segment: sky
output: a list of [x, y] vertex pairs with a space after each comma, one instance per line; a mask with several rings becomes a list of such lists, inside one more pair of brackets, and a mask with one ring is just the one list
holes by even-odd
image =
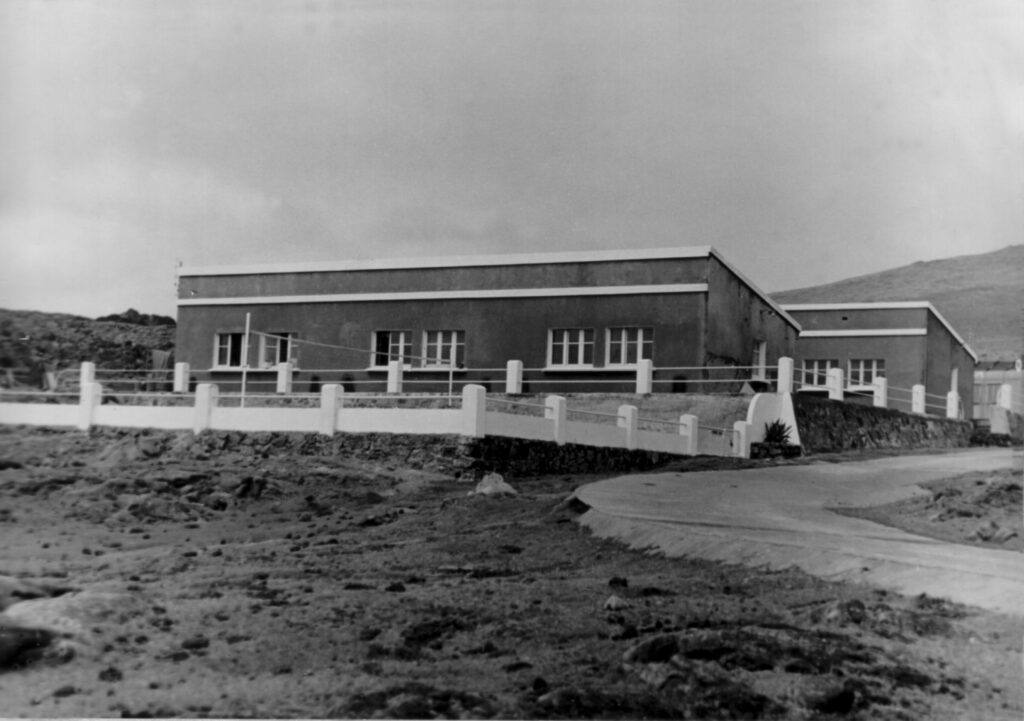
[[712, 245], [766, 292], [816, 285], [919, 261], [989, 251], [1024, 242], [1024, 4], [1017, 0], [406, 0], [4, 0], [0, 7], [0, 306], [94, 316], [132, 309], [174, 316], [176, 267], [224, 264]]

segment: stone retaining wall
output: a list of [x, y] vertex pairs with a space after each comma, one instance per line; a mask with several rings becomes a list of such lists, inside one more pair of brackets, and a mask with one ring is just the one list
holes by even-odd
[[973, 427], [971, 422], [907, 414], [899, 411], [817, 398], [797, 393], [793, 395], [794, 408], [804, 453], [835, 452], [866, 449], [910, 449], [968, 447]]

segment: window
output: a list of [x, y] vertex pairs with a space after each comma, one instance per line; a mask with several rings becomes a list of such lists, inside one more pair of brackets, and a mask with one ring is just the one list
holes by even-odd
[[615, 327], [607, 329], [606, 336], [606, 365], [613, 366], [627, 366], [634, 365], [641, 359], [651, 360], [653, 356], [653, 328], [645, 327]]
[[260, 351], [259, 355], [261, 368], [273, 368], [279, 363], [290, 362], [296, 363], [296, 334], [292, 332], [275, 332], [260, 335]]
[[872, 385], [875, 377], [885, 377], [885, 361], [881, 359], [852, 359], [849, 363], [848, 381], [847, 385], [851, 387], [866, 386]]
[[407, 330], [385, 330], [376, 332], [374, 336], [373, 367], [386, 367], [391, 360], [401, 360], [406, 366], [410, 363], [412, 355], [412, 332]]
[[226, 368], [230, 367], [239, 368], [242, 366], [242, 352], [244, 333], [218, 333], [216, 336], [216, 350], [215, 367]]
[[556, 367], [576, 367], [593, 365], [594, 343], [594, 329], [563, 328], [549, 330], [549, 366]]
[[803, 362], [803, 368], [801, 381], [804, 386], [817, 386], [822, 387], [826, 386], [828, 368], [839, 368], [839, 363], [837, 359], [805, 359]]
[[424, 332], [424, 356], [422, 360], [422, 367], [438, 367], [449, 368], [454, 358], [454, 366], [460, 368], [464, 367], [465, 359], [465, 332], [460, 330], [432, 330]]
[[753, 348], [751, 366], [753, 367], [751, 375], [752, 379], [767, 380], [767, 341], [755, 341]]

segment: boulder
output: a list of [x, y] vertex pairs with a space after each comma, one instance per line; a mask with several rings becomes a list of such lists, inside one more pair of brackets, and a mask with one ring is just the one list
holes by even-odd
[[500, 474], [494, 473], [488, 473], [483, 477], [474, 490], [468, 495], [516, 495], [517, 491], [512, 486], [505, 482], [504, 478]]

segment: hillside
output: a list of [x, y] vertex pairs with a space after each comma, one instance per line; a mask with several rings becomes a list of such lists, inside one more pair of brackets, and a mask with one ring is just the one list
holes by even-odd
[[772, 298], [781, 303], [929, 300], [984, 360], [1017, 358], [1024, 350], [1024, 245], [1013, 245], [994, 252], [923, 262], [823, 285], [775, 293]]
[[132, 320], [94, 320], [74, 315], [0, 309], [0, 368], [18, 369], [19, 375], [42, 366], [49, 370], [73, 367], [84, 361], [93, 361], [101, 368], [120, 369], [147, 369], [151, 367], [153, 350], [174, 351], [175, 327], [172, 319], [140, 314], [132, 310], [120, 315], [106, 317]]

